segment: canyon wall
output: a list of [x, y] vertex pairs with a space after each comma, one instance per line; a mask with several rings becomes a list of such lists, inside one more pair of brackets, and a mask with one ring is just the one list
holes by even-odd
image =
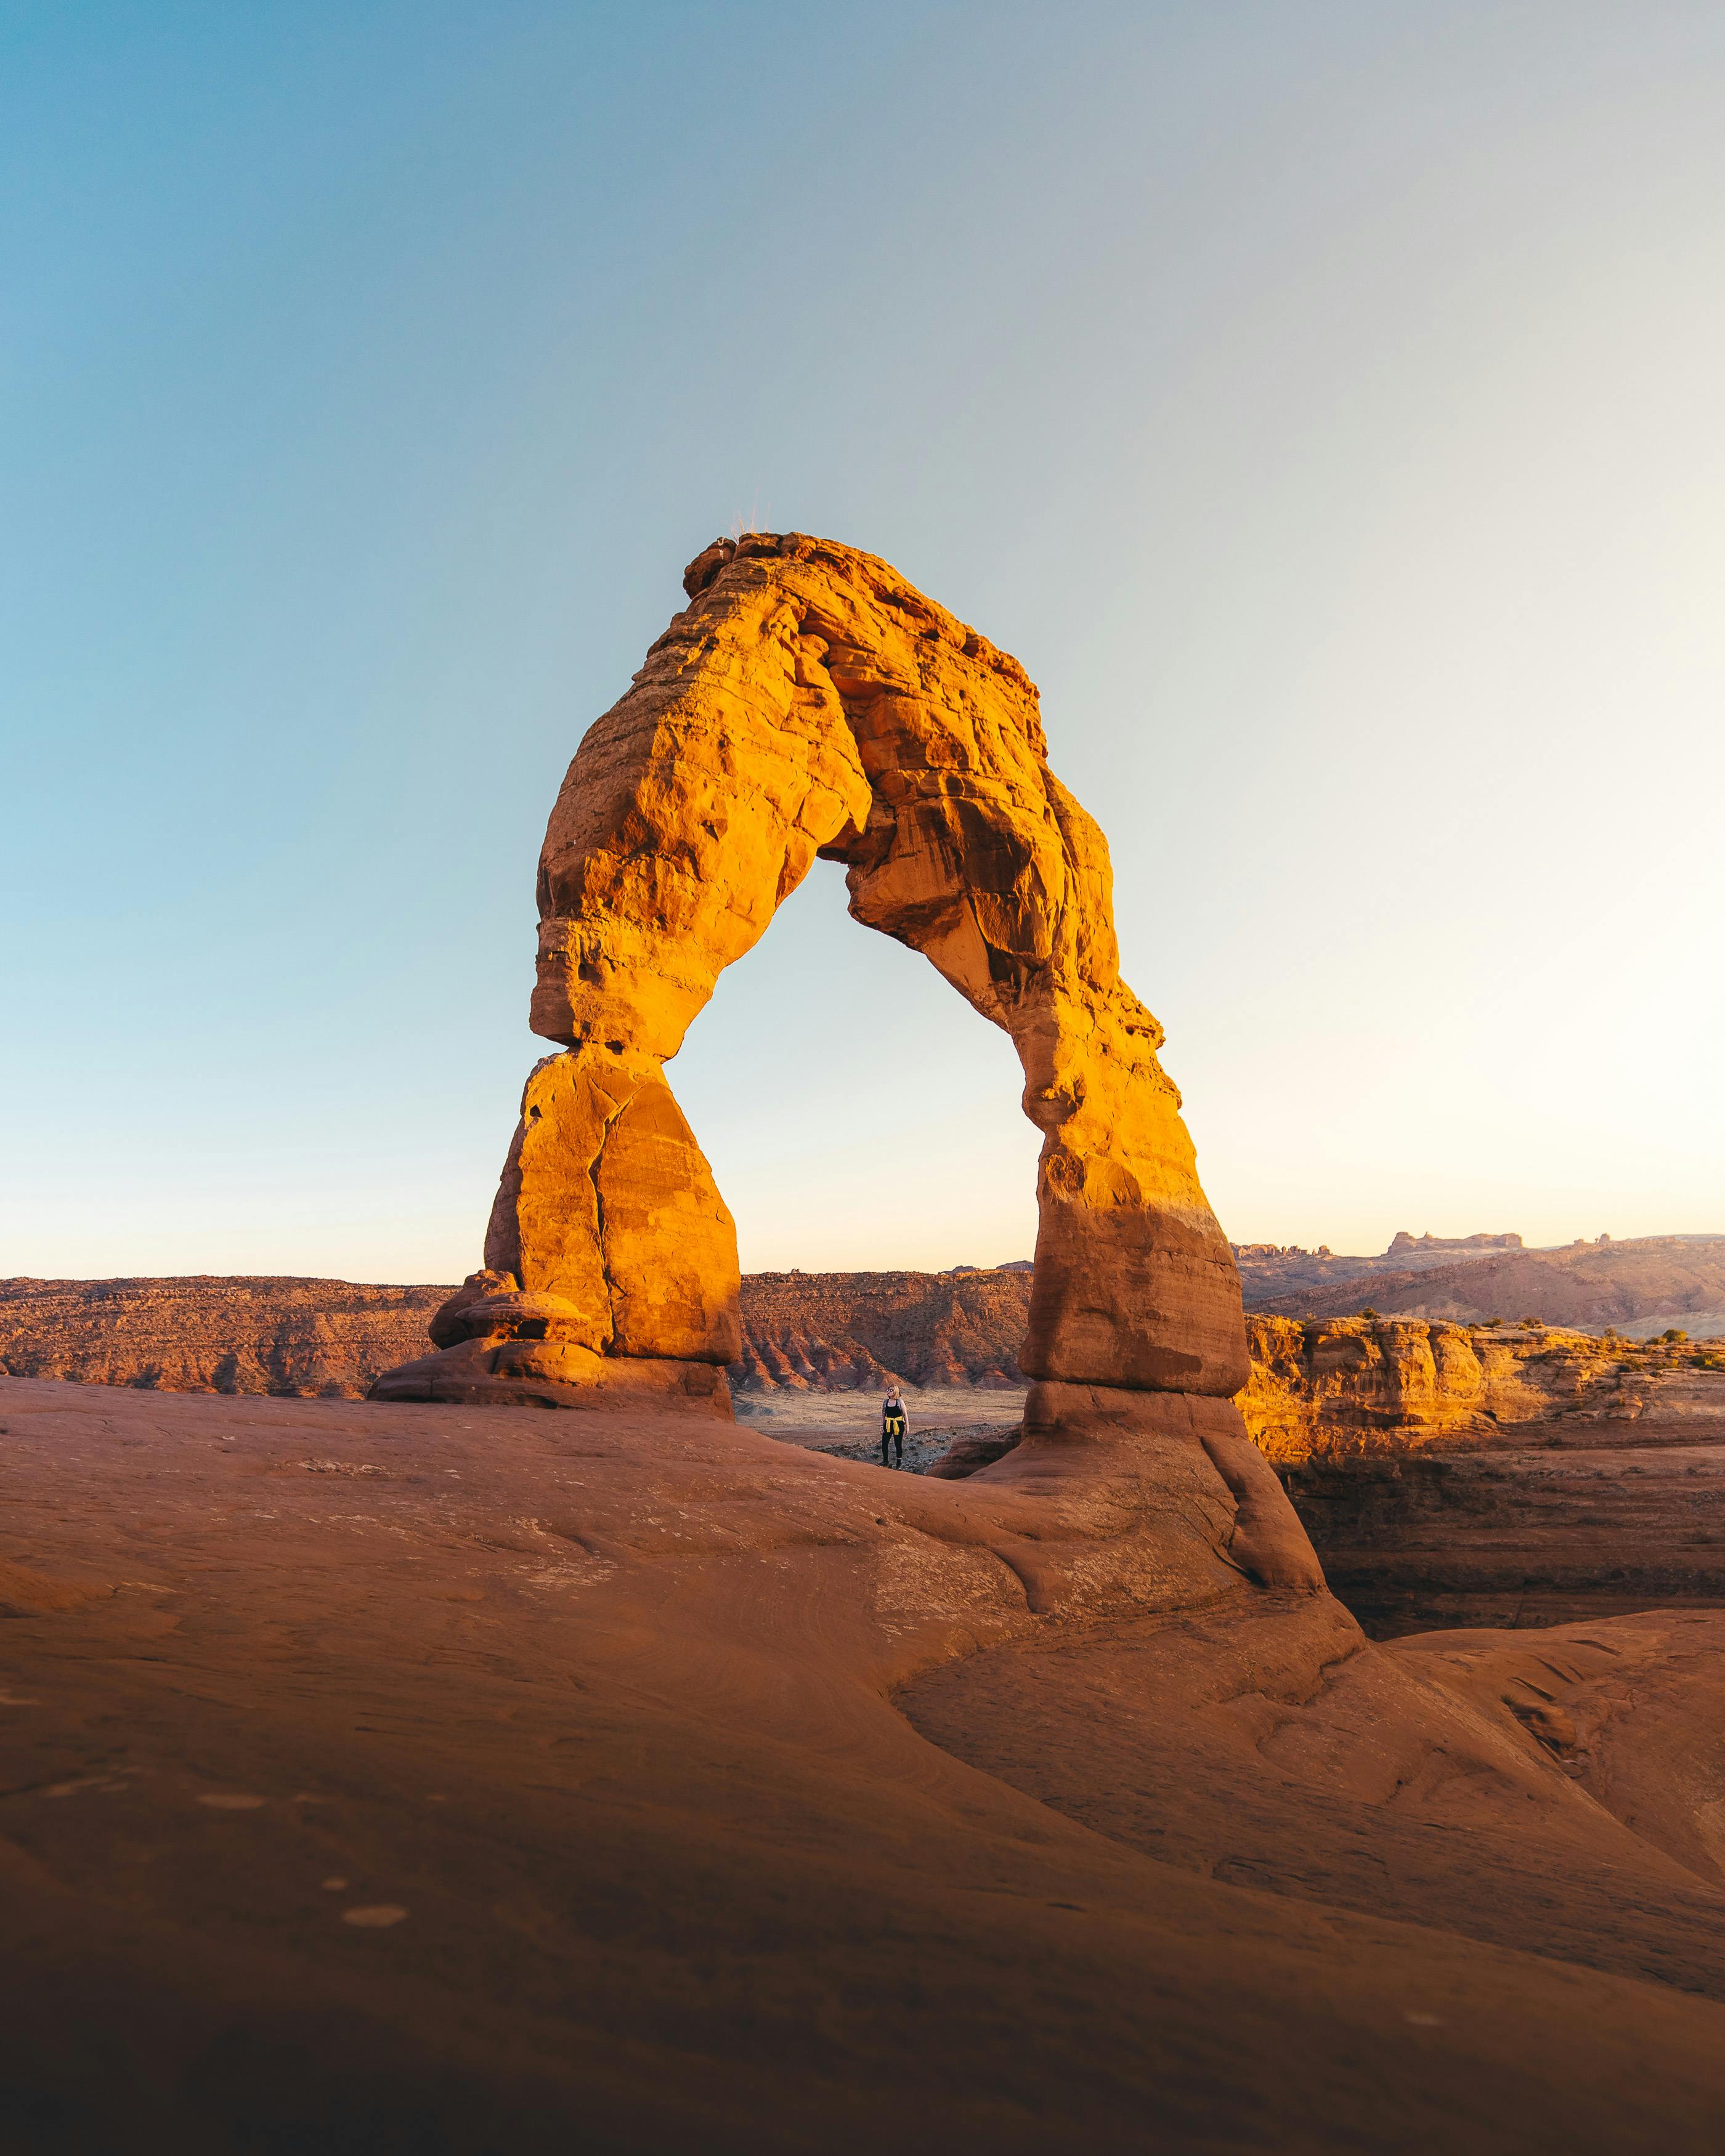
[[[1694, 1358], [1721, 1352], [1690, 1344], [1673, 1350], [1549, 1328], [1464, 1327], [1398, 1319], [1296, 1320], [1255, 1316], [1247, 1322], [1252, 1374], [1239, 1400], [1255, 1440], [1281, 1468], [1359, 1455], [1490, 1446], [1534, 1424], [1636, 1424], [1644, 1436], [1679, 1416], [1692, 1420], [1712, 1395], [1713, 1373], [1692, 1371]], [[169, 1390], [356, 1396], [421, 1337], [427, 1318], [452, 1291], [444, 1285], [381, 1286], [289, 1276], [193, 1276], [91, 1281], [0, 1281], [0, 1373]], [[1016, 1358], [1030, 1311], [1031, 1276], [1019, 1267], [947, 1272], [767, 1273], [742, 1276], [740, 1300], [741, 1352], [727, 1372], [733, 1389], [836, 1392], [886, 1385], [1004, 1387], [1026, 1382]]]
[[1670, 1605], [1725, 1602], [1725, 1353], [1719, 1343], [1635, 1343], [1548, 1327], [1462, 1327], [1413, 1320], [1250, 1319], [1255, 1372], [1241, 1402], [1255, 1439], [1276, 1465], [1337, 1596], [1379, 1637], [1434, 1628], [1542, 1625]]
[[362, 1286], [336, 1280], [276, 1276], [186, 1276], [88, 1281], [18, 1278], [0, 1281], [0, 1374], [150, 1389], [291, 1396], [361, 1397], [381, 1372], [418, 1349], [429, 1317], [450, 1291], [443, 1286]]
[[751, 1391], [786, 1387], [828, 1391], [883, 1387], [892, 1379], [916, 1385], [1009, 1386], [1025, 1383], [1016, 1357], [1029, 1318], [1030, 1275], [1014, 1270], [932, 1275], [911, 1271], [831, 1274], [765, 1274], [743, 1276], [741, 1300], [742, 1354], [730, 1373], [732, 1388]]

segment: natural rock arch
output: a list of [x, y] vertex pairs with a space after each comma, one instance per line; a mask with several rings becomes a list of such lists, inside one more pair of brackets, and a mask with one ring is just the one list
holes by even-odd
[[532, 1028], [564, 1047], [532, 1072], [486, 1235], [485, 1265], [438, 1314], [430, 1330], [440, 1352], [380, 1379], [377, 1397], [517, 1400], [578, 1407], [624, 1389], [729, 1410], [718, 1368], [738, 1353], [735, 1228], [662, 1072], [726, 967], [752, 947], [818, 855], [846, 862], [851, 914], [924, 953], [977, 1010], [1012, 1035], [1024, 1070], [1024, 1109], [1043, 1132], [1034, 1289], [1021, 1365], [1034, 1379], [1194, 1396], [1232, 1395], [1249, 1374], [1237, 1272], [1199, 1182], [1178, 1093], [1156, 1060], [1163, 1030], [1119, 977], [1108, 852], [1099, 829], [1049, 769], [1035, 690], [1020, 667], [872, 556], [797, 533], [715, 542], [685, 573], [690, 603], [654, 645], [629, 690], [583, 737], [552, 814], [539, 870], [540, 949]]

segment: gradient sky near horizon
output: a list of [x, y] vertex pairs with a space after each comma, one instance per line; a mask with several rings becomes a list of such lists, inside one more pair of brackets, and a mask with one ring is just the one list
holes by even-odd
[[[1725, 1229], [1725, 13], [1712, 0], [1328, 0], [788, 4], [95, 3], [0, 6], [0, 421], [4, 1061], [0, 1063], [0, 1274], [274, 1272], [450, 1281], [470, 1268], [527, 1068], [535, 855], [567, 760], [681, 601], [680, 567], [717, 531], [801, 527], [873, 550], [1023, 660], [1040, 686], [1054, 763], [1111, 839], [1124, 972], [1164, 1024], [1209, 1192], [1231, 1236], [1374, 1250], [1397, 1229], [1570, 1237]], [[669, 1073], [737, 1215], [745, 1267], [987, 1265], [1030, 1252], [1034, 1150], [1012, 1050], [912, 954], [847, 920], [840, 871], [822, 865], [721, 988]]]

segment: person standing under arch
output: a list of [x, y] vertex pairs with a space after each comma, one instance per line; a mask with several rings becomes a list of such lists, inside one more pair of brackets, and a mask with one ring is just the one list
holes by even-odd
[[[880, 1448], [882, 1467], [891, 1465], [902, 1468], [904, 1440], [907, 1424], [907, 1411], [899, 1388], [895, 1382], [890, 1388], [883, 1404]], [[896, 1460], [889, 1460], [889, 1447], [896, 1448]]]

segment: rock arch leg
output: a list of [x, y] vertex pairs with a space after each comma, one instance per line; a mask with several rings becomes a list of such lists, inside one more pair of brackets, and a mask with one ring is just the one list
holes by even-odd
[[485, 1266], [434, 1321], [439, 1353], [379, 1380], [380, 1397], [532, 1398], [568, 1405], [631, 1388], [725, 1407], [716, 1367], [737, 1354], [737, 1258], [732, 1224], [661, 1072], [727, 965], [750, 948], [819, 854], [847, 863], [852, 915], [924, 953], [982, 1014], [1012, 1034], [1025, 1073], [1024, 1111], [1043, 1132], [1036, 1280], [1022, 1367], [1052, 1388], [1097, 1386], [1213, 1397], [1237, 1392], [1249, 1373], [1237, 1273], [1199, 1184], [1177, 1092], [1157, 1061], [1163, 1031], [1119, 977], [1106, 842], [1049, 768], [1034, 689], [1019, 666], [872, 557], [793, 533], [715, 543], [685, 576], [690, 603], [654, 646], [628, 694], [585, 735], [552, 814], [539, 869], [540, 951], [532, 1025], [563, 1050], [535, 1070], [493, 1214]]

